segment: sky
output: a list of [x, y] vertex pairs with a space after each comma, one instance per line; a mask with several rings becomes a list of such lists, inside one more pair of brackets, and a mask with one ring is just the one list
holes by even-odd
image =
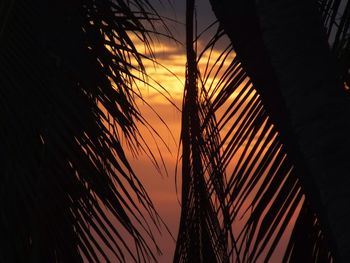
[[[153, 47], [153, 52], [158, 63], [163, 66], [156, 65], [150, 61], [144, 61], [147, 72], [151, 78], [160, 83], [170, 94], [172, 103], [176, 104], [177, 108], [164, 98], [164, 96], [154, 89], [140, 85], [143, 97], [160, 116], [167, 126], [167, 128], [163, 123], [145, 103], [139, 101], [138, 105], [141, 112], [145, 118], [149, 121], [151, 126], [157, 131], [164, 140], [166, 146], [162, 143], [154, 141], [150, 133], [144, 127], [139, 126], [141, 132], [145, 139], [149, 144], [154, 152], [159, 152], [155, 145], [158, 144], [167, 170], [162, 169], [160, 174], [146, 155], [141, 155], [131, 161], [137, 175], [139, 175], [154, 204], [175, 238], [177, 235], [180, 213], [181, 174], [178, 171], [177, 178], [177, 193], [175, 182], [175, 173], [179, 143], [181, 124], [181, 108], [184, 85], [186, 57], [184, 48], [185, 22], [185, 0], [171, 0], [172, 7], [162, 1], [163, 5], [159, 5], [157, 0], [152, 1], [161, 15], [177, 21], [177, 23], [167, 23], [174, 37], [180, 43], [164, 38], [154, 38]], [[175, 242], [169, 234], [164, 230], [162, 235], [156, 235], [163, 255], [158, 258], [159, 262], [165, 263], [172, 262], [175, 246]], [[208, 25], [215, 20], [207, 1], [198, 1], [197, 6], [199, 31], [203, 29]], [[140, 51], [143, 47], [141, 42], [139, 44]], [[181, 170], [181, 164], [178, 168]]]
[[[185, 0], [170, 0], [172, 7], [162, 1], [160, 5], [158, 0], [152, 0], [156, 8], [161, 15], [177, 22], [173, 23], [168, 20], [167, 24], [177, 42], [163, 37], [153, 37], [152, 50], [156, 58], [156, 62], [144, 60], [144, 63], [149, 76], [148, 80], [154, 87], [138, 84], [144, 100], [136, 100], [140, 111], [153, 129], [158, 133], [159, 137], [142, 125], [138, 125], [140, 132], [158, 161], [159, 170], [144, 153], [135, 157], [131, 152], [126, 152], [137, 175], [141, 180], [161, 217], [167, 225], [174, 238], [176, 239], [180, 215], [181, 173], [181, 163], [177, 164], [181, 123], [181, 109], [185, 75], [186, 56], [184, 48], [185, 22]], [[164, 263], [172, 262], [175, 246], [175, 241], [163, 227], [161, 235], [155, 231], [156, 240], [163, 254], [158, 257], [158, 261]], [[208, 1], [197, 1], [198, 33], [212, 23], [215, 19]], [[200, 40], [198, 45], [200, 50], [208, 37], [209, 33]], [[135, 39], [139, 51], [145, 50], [143, 44]], [[221, 49], [213, 50], [213, 60], [220, 54]], [[203, 71], [205, 62], [198, 64]], [[175, 174], [176, 166], [180, 170]], [[204, 55], [204, 61], [208, 58]]]

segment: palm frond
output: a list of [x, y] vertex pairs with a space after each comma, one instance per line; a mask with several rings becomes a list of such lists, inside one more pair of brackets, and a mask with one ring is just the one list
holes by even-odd
[[181, 214], [180, 223], [174, 258], [174, 262], [228, 262], [227, 249], [227, 232], [223, 223], [227, 223], [227, 221], [221, 222], [218, 217], [219, 214], [227, 219], [224, 209], [224, 187], [225, 183], [222, 176], [223, 172], [220, 161], [219, 153], [215, 152], [220, 141], [218, 136], [215, 116], [209, 111], [210, 105], [205, 90], [200, 88], [196, 49], [194, 46], [194, 0], [187, 1], [186, 22], [186, 35], [187, 61], [186, 80], [182, 113], [182, 128], [181, 132], [182, 154], [182, 185]]
[[[299, 184], [295, 177], [291, 176], [292, 166], [285, 154], [283, 147], [278, 138], [278, 134], [265, 110], [260, 98], [246, 74], [236, 56], [232, 53], [232, 49], [228, 48], [209, 71], [214, 76], [222, 76], [215, 86], [211, 89], [212, 105], [212, 110], [219, 118], [217, 124], [222, 139], [219, 148], [221, 155], [223, 167], [232, 171], [227, 177], [226, 195], [228, 199], [225, 207], [230, 211], [230, 223], [235, 233], [234, 241], [237, 246], [230, 249], [231, 262], [255, 262], [259, 260], [269, 260], [277, 247], [283, 234], [302, 202], [302, 197]], [[224, 64], [228, 57], [234, 57], [232, 63], [226, 68]], [[207, 80], [213, 76], [205, 76]], [[222, 31], [217, 34], [222, 36]], [[216, 41], [211, 42], [215, 45]]]
[[[231, 212], [231, 219], [234, 226], [239, 221], [245, 222], [242, 230], [235, 239], [239, 247], [238, 254], [232, 256], [232, 261], [254, 262], [258, 260], [266, 262], [270, 260], [272, 255], [277, 249], [284, 235], [294, 227], [291, 239], [284, 237], [289, 243], [284, 260], [289, 261], [308, 258], [310, 262], [332, 262], [330, 243], [325, 237], [315, 213], [304, 195], [306, 186], [308, 191], [313, 191], [310, 187], [310, 182], [306, 181], [300, 182], [297, 178], [306, 178], [300, 174], [308, 172], [298, 159], [298, 171], [292, 165], [298, 154], [290, 151], [293, 138], [284, 132], [281, 134], [276, 131], [286, 131], [288, 123], [286, 114], [275, 109], [284, 109], [277, 90], [273, 88], [275, 82], [258, 73], [253, 73], [253, 84], [248, 78], [246, 71], [251, 73], [252, 65], [247, 63], [240, 63], [246, 56], [257, 57], [263, 61], [264, 57], [263, 51], [257, 49], [255, 54], [247, 54], [244, 47], [249, 45], [247, 38], [260, 33], [254, 31], [254, 19], [246, 16], [253, 6], [245, 5], [245, 9], [236, 4], [237, 13], [230, 15], [231, 21], [220, 21], [223, 28], [228, 27], [231, 32], [237, 32], [236, 38], [241, 37], [240, 42], [232, 37], [233, 45], [239, 52], [226, 71], [222, 71], [223, 65], [218, 66], [219, 70], [211, 75], [221, 77], [215, 88], [206, 87], [213, 90], [210, 96], [213, 100], [212, 105], [218, 119], [218, 128], [222, 137], [221, 143], [223, 166], [227, 168], [233, 161], [233, 171], [228, 177], [227, 191], [229, 200], [227, 204]], [[342, 41], [346, 43], [346, 34], [340, 32], [348, 32], [346, 28], [339, 26], [333, 46], [334, 49], [342, 34]], [[343, 44], [343, 51], [337, 51], [342, 73], [348, 71], [348, 67], [341, 63], [342, 59], [339, 55], [346, 56], [346, 44]], [[244, 29], [244, 33], [234, 28], [235, 24], [239, 25], [239, 21], [242, 17], [249, 22]], [[271, 87], [260, 88], [261, 95], [257, 94], [254, 83], [259, 86], [262, 82], [271, 83]], [[336, 18], [346, 24], [347, 17]], [[301, 237], [307, 237], [308, 243], [301, 242]], [[214, 36], [212, 45], [219, 39]], [[203, 79], [210, 79], [209, 75], [205, 75]], [[283, 142], [288, 142], [287, 146], [281, 143], [281, 137]], [[261, 61], [254, 62], [261, 67]], [[342, 14], [346, 14], [347, 4]], [[220, 56], [227, 58], [227, 53]], [[235, 9], [226, 7], [228, 11]], [[217, 14], [224, 11], [216, 10]], [[232, 254], [237, 253], [235, 249]], [[293, 223], [298, 218], [296, 224]]]
[[323, 0], [318, 2], [320, 7], [323, 22], [327, 30], [327, 35], [333, 52], [338, 59], [338, 64], [340, 76], [347, 86], [347, 90], [349, 90], [350, 84], [350, 71], [349, 73], [350, 65], [350, 2], [347, 0]]
[[108, 0], [96, 1], [21, 1], [3, 0], [0, 5], [0, 32], [1, 134], [2, 187], [0, 191], [2, 211], [0, 222], [3, 244], [0, 250], [0, 262], [81, 262], [84, 258], [89, 261], [110, 260], [143, 262], [156, 261], [155, 253], [158, 249], [151, 230], [160, 223], [160, 219], [139, 179], [134, 173], [125, 154], [125, 145], [136, 151], [144, 145], [136, 126], [136, 121], [144, 122], [134, 103], [135, 96], [139, 96], [136, 81], [146, 81], [143, 63], [144, 56], [137, 50], [130, 33], [142, 40], [146, 48], [150, 48], [149, 35], [155, 22], [161, 19], [147, 0], [117, 1]]

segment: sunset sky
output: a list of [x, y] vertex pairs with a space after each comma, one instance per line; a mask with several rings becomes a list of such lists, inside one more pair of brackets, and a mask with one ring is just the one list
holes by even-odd
[[[44, 261], [193, 263], [200, 261], [271, 263], [304, 261], [310, 258], [333, 261], [347, 249], [343, 221], [346, 187], [343, 183], [348, 146], [345, 118], [350, 109], [341, 91], [343, 80], [350, 86], [350, 73], [347, 58], [349, 54], [350, 0], [326, 0], [316, 6], [305, 1], [286, 1], [285, 5], [267, 0], [262, 3], [228, 0], [117, 0], [91, 1], [35, 2], [6, 0], [0, 6], [1, 34], [0, 65], [3, 71], [1, 81], [5, 89], [0, 97], [3, 114], [2, 146], [4, 154], [4, 181], [0, 193], [3, 206], [0, 223], [6, 241], [0, 252], [0, 261]], [[329, 34], [332, 51], [327, 48], [326, 30]], [[216, 21], [210, 2], [220, 20]], [[319, 20], [319, 12], [322, 16], [325, 28]], [[338, 3], [347, 3], [338, 10]]]
[[[135, 169], [136, 174], [139, 175], [160, 214], [170, 229], [176, 239], [180, 214], [180, 206], [179, 202], [181, 190], [181, 174], [178, 170], [178, 193], [176, 193], [175, 180], [175, 172], [181, 125], [181, 114], [179, 110], [168, 101], [157, 91], [141, 84], [142, 93], [143, 97], [161, 117], [168, 127], [165, 126], [151, 109], [140, 100], [138, 104], [141, 112], [146, 119], [151, 125], [160, 135], [169, 148], [169, 151], [160, 140], [154, 141], [152, 135], [140, 124], [140, 128], [142, 135], [155, 154], [159, 153], [156, 144], [157, 144], [164, 160], [168, 174], [163, 170], [159, 174], [147, 156], [143, 155], [138, 156], [137, 160], [133, 159], [132, 164]], [[150, 61], [145, 61], [146, 69], [150, 77], [161, 84], [170, 94], [172, 102], [181, 110], [184, 83], [186, 58], [184, 47], [185, 24], [185, 0], [172, 1], [173, 7], [157, 5], [157, 9], [162, 15], [178, 21], [178, 23], [171, 23], [169, 27], [175, 38], [181, 43], [176, 43], [172, 40], [164, 38], [154, 38], [153, 49], [157, 62], [163, 66], [156, 65]], [[172, 262], [172, 257], [174, 252], [175, 244], [171, 237], [164, 229], [162, 236], [157, 235], [158, 243], [164, 255], [159, 257], [159, 262]], [[209, 7], [205, 1], [198, 1], [199, 28], [203, 28], [213, 22], [214, 18]], [[143, 48], [142, 43], [139, 44], [140, 52]], [[158, 164], [162, 165], [161, 160]], [[181, 165], [177, 168], [181, 169]]]
[[[186, 57], [184, 48], [185, 20], [185, 0], [172, 1], [174, 7], [156, 5], [161, 15], [178, 21], [178, 23], [168, 23], [169, 27], [178, 43], [173, 40], [159, 37], [153, 39], [153, 50], [157, 63], [150, 61], [144, 61], [149, 78], [148, 80], [156, 89], [141, 83], [139, 85], [144, 101], [138, 100], [138, 106], [143, 116], [160, 136], [163, 142], [153, 132], [149, 132], [144, 126], [139, 125], [141, 134], [154, 154], [160, 166], [160, 172], [144, 153], [134, 157], [129, 151], [129, 155], [136, 173], [142, 181], [157, 209], [175, 238], [177, 234], [180, 215], [181, 174], [181, 163], [178, 167], [177, 180], [177, 193], [175, 184], [176, 180], [175, 173], [181, 126], [181, 108], [184, 85]], [[156, 234], [156, 239], [163, 253], [159, 258], [159, 262], [171, 262], [175, 246], [175, 242], [164, 228], [161, 235]], [[207, 1], [197, 1], [198, 33], [208, 26], [215, 20]], [[221, 50], [213, 50], [212, 61], [220, 54]], [[135, 39], [140, 53], [144, 49], [143, 44]], [[208, 38], [204, 37], [198, 43], [199, 50]], [[204, 56], [203, 61], [199, 66], [202, 70], [208, 57]], [[163, 167], [159, 152], [164, 160], [166, 171]], [[277, 253], [275, 258], [281, 255]], [[168, 101], [165, 96], [172, 102]]]

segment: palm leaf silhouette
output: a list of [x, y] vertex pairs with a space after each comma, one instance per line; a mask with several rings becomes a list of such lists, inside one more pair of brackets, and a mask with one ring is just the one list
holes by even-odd
[[[6, 262], [98, 261], [102, 258], [106, 261], [156, 261], [155, 253], [158, 249], [151, 230], [160, 220], [145, 190], [130, 166], [125, 153], [124, 144], [134, 152], [145, 151], [157, 166], [157, 160], [146, 144], [136, 127], [136, 122], [148, 125], [134, 104], [134, 97], [140, 97], [137, 82], [148, 82], [142, 60], [148, 58], [138, 51], [130, 34], [139, 39], [150, 49], [150, 33], [160, 33], [153, 24], [161, 19], [148, 0], [113, 0], [65, 2], [23, 1], [3, 0], [0, 6], [1, 128], [1, 156], [3, 171], [0, 198], [3, 211], [0, 222], [4, 242], [0, 250], [0, 260]], [[293, 145], [296, 139], [289, 132], [289, 122], [277, 86], [276, 80], [260, 72], [254, 72], [254, 67], [264, 67], [266, 51], [258, 48], [252, 53], [247, 53], [247, 39], [252, 36], [261, 41], [254, 10], [254, 0], [248, 4], [238, 2], [230, 21], [220, 20], [241, 37], [237, 40], [231, 37], [232, 45], [240, 56], [233, 55], [232, 47], [228, 47], [210, 69], [209, 63], [204, 72], [199, 71], [198, 61], [206, 51], [211, 51], [225, 33], [221, 29], [198, 55], [195, 43], [193, 28], [194, 0], [187, 0], [187, 51], [188, 59], [182, 123], [182, 173], [183, 179], [181, 220], [174, 262], [269, 262], [282, 239], [298, 215], [283, 261], [331, 262], [335, 250], [328, 238], [330, 233], [315, 191], [307, 176], [309, 172]], [[348, 0], [319, 0], [319, 7], [333, 53], [338, 60], [338, 74], [348, 91], [350, 81], [349, 46], [350, 5]], [[243, 32], [233, 25], [248, 21]], [[211, 0], [214, 11], [219, 14], [218, 1]], [[255, 56], [261, 58], [252, 64], [246, 61]], [[243, 223], [243, 227], [235, 229], [237, 219]], [[265, 87], [257, 93], [254, 86]], [[228, 68], [224, 64], [234, 56]], [[212, 76], [216, 83], [209, 83]]]
[[[316, 216], [315, 209], [310, 207], [309, 198], [317, 196], [311, 182], [307, 178], [308, 171], [293, 144], [295, 140], [292, 135], [285, 132], [288, 128], [288, 116], [283, 110], [282, 97], [274, 87], [275, 80], [254, 72], [252, 82], [245, 71], [251, 72], [255, 66], [246, 62], [242, 65], [239, 57], [235, 56], [230, 65], [225, 69], [224, 64], [229, 58], [232, 50], [228, 47], [214, 66], [208, 70], [208, 65], [202, 78], [203, 88], [210, 102], [208, 112], [218, 118], [213, 136], [220, 133], [221, 137], [218, 144], [214, 144], [210, 156], [219, 154], [220, 171], [233, 164], [232, 173], [221, 181], [227, 195], [225, 201], [221, 203], [224, 211], [230, 215], [230, 223], [235, 227], [236, 221], [240, 219], [244, 224], [233, 238], [233, 246], [228, 246], [228, 254], [233, 262], [268, 262], [277, 250], [282, 237], [288, 233], [288, 227], [294, 226], [283, 261], [296, 262], [331, 262], [333, 248], [324, 234], [327, 230], [328, 225], [320, 225], [318, 218], [323, 214]], [[333, 51], [338, 58], [339, 73], [344, 82], [348, 81], [349, 60], [347, 58], [349, 50], [349, 1], [320, 1], [319, 6]], [[255, 35], [259, 37], [254, 16], [254, 6], [246, 3], [235, 3], [235, 7], [225, 6], [226, 10], [238, 10], [230, 14], [227, 21], [222, 21], [221, 10], [217, 9], [216, 1], [211, 1], [215, 12], [219, 14], [219, 22], [241, 38], [236, 40], [231, 36], [234, 48], [238, 49], [240, 56], [259, 57], [255, 62], [261, 67], [267, 52], [257, 49], [255, 54], [247, 54], [244, 47], [249, 44], [246, 40]], [[203, 52], [213, 49], [224, 33], [220, 30], [208, 44]], [[264, 87], [262, 99], [255, 89], [254, 84], [262, 85], [260, 83], [270, 83], [271, 87]], [[242, 27], [239, 23], [241, 19], [250, 22]], [[217, 80], [214, 85], [208, 81], [211, 77]], [[183, 158], [183, 162], [194, 162]], [[294, 166], [295, 161], [298, 165], [296, 170]], [[318, 200], [313, 200], [313, 204], [317, 204]], [[215, 237], [210, 241], [215, 244]], [[297, 216], [296, 224], [293, 223]], [[177, 242], [183, 242], [180, 238]], [[281, 135], [280, 130], [284, 131]]]
[[157, 247], [151, 231], [151, 225], [160, 225], [159, 217], [141, 183], [133, 171], [125, 154], [125, 145], [135, 152], [148, 149], [136, 127], [136, 122], [147, 124], [135, 105], [134, 98], [140, 96], [136, 83], [147, 80], [142, 60], [146, 57], [137, 50], [130, 32], [144, 42], [146, 48], [150, 48], [149, 35], [154, 29], [153, 23], [161, 19], [147, 0], [124, 1], [120, 0], [84, 1], [19, 1], [3, 0], [0, 5], [1, 128], [1, 145], [2, 183], [0, 193], [2, 210], [0, 224], [3, 242], [0, 251], [0, 262], [80, 262], [84, 259], [90, 261], [109, 260], [128, 261], [154, 261]]
[[[195, 34], [194, 29], [194, 0], [189, 0], [187, 4], [186, 19], [186, 41], [187, 57], [186, 80], [183, 103], [181, 139], [182, 147], [182, 199], [180, 225], [174, 258], [174, 262], [227, 262], [228, 258], [227, 251], [227, 232], [223, 224], [229, 222], [223, 206], [225, 202], [224, 197], [224, 184], [223, 171], [220, 160], [219, 152], [215, 152], [220, 142], [215, 117], [210, 110], [210, 104], [205, 89], [198, 89], [202, 85], [198, 82], [199, 76], [197, 61], [197, 51], [194, 45]], [[224, 218], [223, 222], [219, 219], [220, 214]]]

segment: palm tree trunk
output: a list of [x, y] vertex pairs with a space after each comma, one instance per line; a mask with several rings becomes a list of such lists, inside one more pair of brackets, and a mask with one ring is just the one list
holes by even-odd
[[348, 117], [350, 112], [350, 104], [343, 90], [343, 84], [339, 79], [334, 59], [332, 58], [317, 9], [316, 1], [294, 0], [272, 1], [268, 0], [250, 1], [238, 1], [234, 2], [211, 0], [212, 6], [222, 26], [230, 38], [239, 58], [258, 89], [267, 105], [269, 111], [281, 132], [291, 157], [295, 159], [296, 167], [299, 171], [299, 176], [303, 175], [302, 181], [317, 210], [321, 216], [321, 222], [328, 228], [328, 234], [334, 243], [336, 259], [342, 262], [347, 262], [350, 258], [350, 214], [347, 207], [350, 201], [350, 163], [348, 159], [350, 155], [350, 140], [348, 136], [350, 129]]

